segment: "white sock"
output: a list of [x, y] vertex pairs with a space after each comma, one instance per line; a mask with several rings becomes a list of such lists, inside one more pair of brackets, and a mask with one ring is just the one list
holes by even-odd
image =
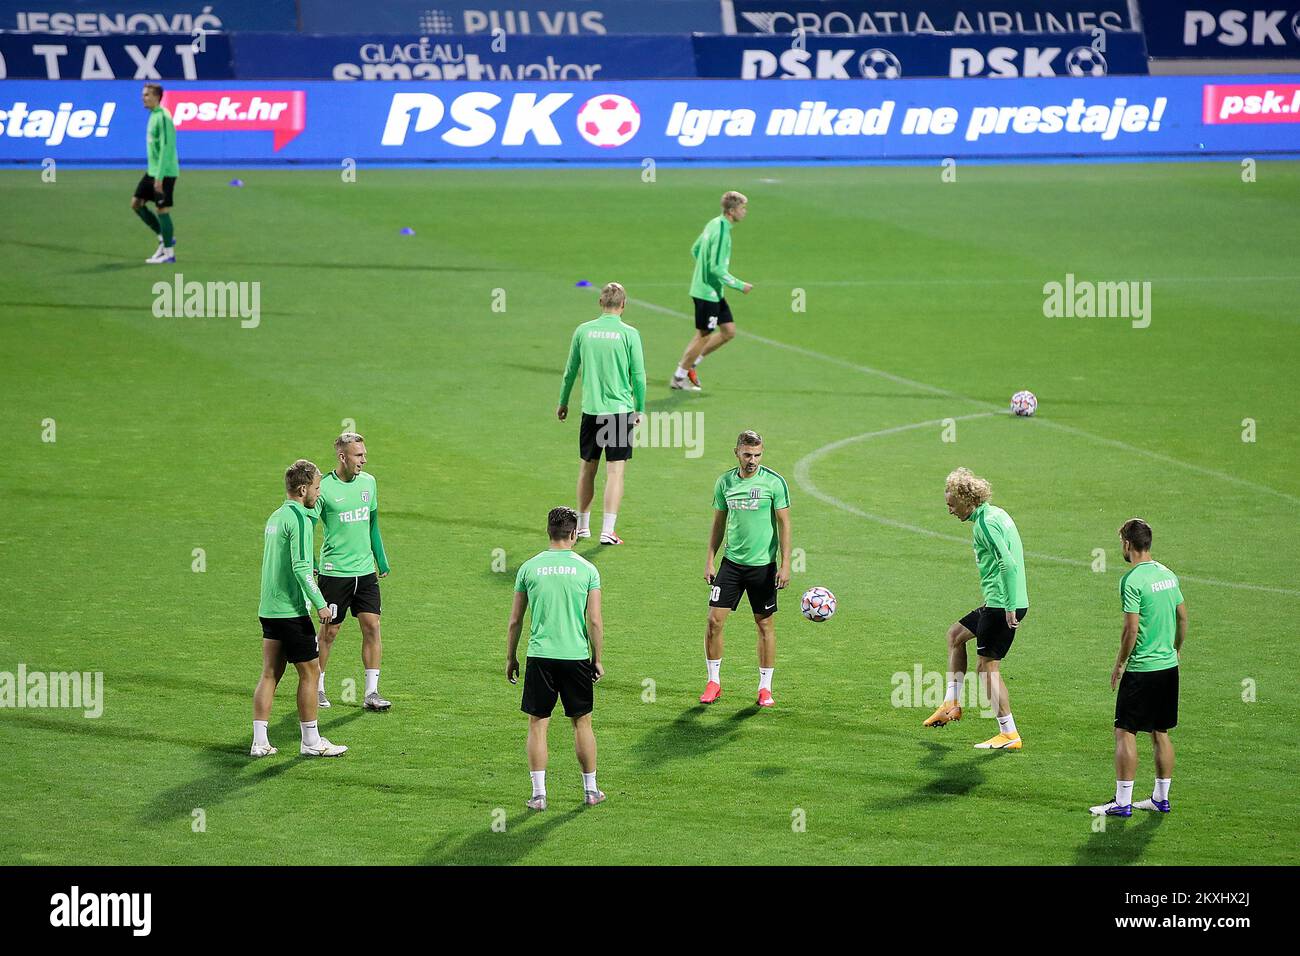
[[545, 770], [539, 771], [530, 771], [530, 775], [532, 784], [532, 797], [545, 796], [546, 792], [545, 781]]
[[267, 731], [268, 721], [253, 720], [253, 741], [255, 745], [269, 745]]
[[1131, 805], [1132, 799], [1132, 792], [1134, 783], [1131, 779], [1130, 781], [1116, 780], [1116, 786], [1115, 803], [1120, 806], [1127, 806]]
[[702, 354], [698, 357], [697, 357], [693, 364], [693, 367], [697, 367], [703, 360], [706, 356]]
[[578, 512], [578, 517], [577, 532], [585, 531], [589, 530], [590, 524], [590, 511], [586, 512]]
[[602, 535], [613, 535], [617, 517], [617, 513], [604, 513], [602, 521]]
[[687, 376], [687, 370], [683, 367], [679, 365], [676, 369], [674, 378], [683, 378]]
[[597, 791], [596, 778], [596, 774], [594, 771], [590, 773], [582, 772], [583, 786], [585, 792], [593, 792]]
[[320, 672], [318, 680], [318, 692], [324, 692], [325, 688], [325, 671], [322, 669]]
[[964, 682], [965, 673], [960, 672], [954, 672], [951, 679], [948, 683], [945, 701], [955, 701], [960, 703], [961, 699], [960, 695]]
[[310, 746], [314, 746], [318, 744], [320, 740], [317, 721], [316, 720], [305, 722], [300, 722], [300, 726], [303, 744]]
[[365, 695], [367, 696], [372, 693], [377, 693], [380, 672], [379, 668], [373, 669], [365, 669], [364, 673], [365, 677]]
[[1006, 715], [997, 717], [1001, 732], [1009, 736], [1017, 734], [1016, 724], [1012, 715], [1009, 713]]
[[1167, 801], [1172, 778], [1155, 778], [1155, 783], [1152, 800]]
[[708, 660], [706, 657], [706, 665], [708, 673], [708, 680], [720, 684], [720, 671], [722, 660]]
[[759, 690], [765, 689], [771, 692], [771, 687], [774, 668], [767, 668], [759, 667], [759, 674], [760, 679], [759, 684]]

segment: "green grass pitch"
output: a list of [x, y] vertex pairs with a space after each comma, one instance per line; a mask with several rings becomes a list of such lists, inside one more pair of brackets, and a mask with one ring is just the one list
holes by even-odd
[[[176, 194], [177, 267], [145, 267], [155, 242], [127, 208], [138, 172], [61, 169], [50, 184], [35, 169], [0, 173], [0, 340], [11, 458], [0, 479], [8, 516], [0, 540], [10, 597], [0, 630], [0, 671], [103, 671], [106, 709], [98, 720], [60, 709], [0, 709], [0, 863], [35, 864], [761, 864], [1295, 864], [1300, 804], [1293, 782], [1300, 435], [1295, 224], [1300, 215], [1300, 165], [1262, 161], [1254, 184], [1229, 163], [961, 167], [953, 184], [935, 168], [669, 169], [647, 184], [640, 170], [366, 170], [351, 184], [332, 171], [260, 171], [184, 171]], [[578, 422], [554, 420], [561, 366], [573, 327], [598, 311], [582, 280], [624, 282], [648, 357], [650, 412], [702, 412], [704, 449], [638, 448], [619, 522], [626, 548], [579, 547], [603, 573], [607, 641], [595, 721], [605, 806], [584, 810], [567, 720], [551, 727], [550, 811], [530, 817], [519, 689], [504, 681], [505, 626], [516, 567], [543, 547], [545, 509], [573, 499]], [[280, 756], [249, 760], [251, 694], [259, 672], [258, 579], [263, 520], [281, 502], [283, 467], [301, 455], [329, 466], [332, 438], [349, 417], [366, 436], [394, 572], [384, 583], [384, 715], [339, 700], [339, 681], [361, 678], [357, 624], [347, 620], [328, 671], [336, 707], [321, 714], [324, 734], [353, 748], [341, 761], [299, 759], [291, 671], [280, 688], [270, 730]], [[1137, 513], [1154, 525], [1157, 557], [1180, 573], [1193, 624], [1185, 651], [1172, 816], [1092, 824], [1086, 806], [1107, 799], [1113, 784], [1109, 673], [1119, 638], [1117, 525]], [[980, 601], [967, 530], [944, 511], [941, 481], [959, 463], [988, 476], [1025, 538], [1032, 610], [1005, 665], [1023, 752], [974, 752], [997, 725], [975, 716], [937, 732], [920, 728], [928, 707], [893, 707], [897, 675], [944, 669], [944, 629]], [[728, 623], [723, 702], [702, 709], [703, 574], [712, 486], [742, 427], [764, 433], [767, 463], [791, 482], [794, 545], [806, 554], [778, 614], [777, 708], [757, 713], [753, 623], [743, 610]], [[742, 336], [702, 364], [703, 394], [669, 393], [666, 384], [688, 335], [689, 246], [727, 187], [749, 193], [750, 217], [735, 230], [734, 272], [757, 287], [733, 302]], [[155, 318], [153, 283], [178, 271], [188, 280], [260, 281], [261, 325], [244, 329], [235, 318]], [[1044, 283], [1077, 279], [1151, 282], [1152, 323], [1043, 316]], [[798, 593], [815, 584], [837, 593], [838, 616], [817, 626], [798, 616]], [[997, 414], [1020, 387], [1039, 395], [1036, 419]], [[1153, 776], [1149, 741], [1141, 738], [1137, 793]]]

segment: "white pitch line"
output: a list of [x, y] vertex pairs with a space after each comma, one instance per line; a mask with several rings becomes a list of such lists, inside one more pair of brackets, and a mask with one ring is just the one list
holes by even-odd
[[[901, 285], [950, 286], [981, 285], [1044, 285], [1041, 279], [1028, 277], [885, 277], [851, 280], [796, 280], [765, 279], [765, 285], [799, 287], [867, 287]], [[1152, 277], [1145, 281], [1173, 284], [1182, 283], [1225, 282], [1251, 283], [1260, 282], [1300, 282], [1300, 275], [1203, 276], [1188, 276]], [[643, 287], [679, 287], [680, 281], [652, 281], [637, 283]]]
[[[813, 483], [810, 473], [812, 463], [832, 452], [853, 443], [943, 424], [944, 418], [898, 426], [837, 440], [813, 451], [796, 462], [794, 475], [799, 488], [825, 503], [854, 515], [883, 525], [936, 539], [968, 544], [967, 538], [947, 534], [867, 512], [823, 492]], [[914, 380], [744, 331], [745, 336], [762, 343], [919, 390], [985, 407], [987, 411], [954, 417], [959, 421], [993, 416], [1006, 412], [999, 406]], [[1038, 419], [1039, 423], [1120, 449], [1298, 502], [1300, 498], [1230, 475], [1209, 469], [1044, 419]], [[1300, 597], [1300, 590], [1235, 582], [1189, 575], [1179, 575], [1181, 580], [1212, 586]], [[1079, 567], [1091, 567], [1091, 562], [1035, 552], [1025, 552], [1028, 556], [1045, 561]], [[691, 317], [680, 311], [630, 297], [629, 302], [657, 313], [683, 318]]]

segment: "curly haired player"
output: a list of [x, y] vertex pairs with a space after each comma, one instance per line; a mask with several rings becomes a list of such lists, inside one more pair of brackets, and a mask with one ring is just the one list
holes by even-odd
[[946, 476], [945, 499], [949, 513], [972, 525], [973, 545], [985, 602], [952, 625], [948, 631], [948, 683], [944, 702], [923, 724], [927, 727], [939, 727], [961, 719], [960, 694], [967, 666], [966, 642], [976, 638], [980, 686], [997, 716], [1000, 732], [989, 740], [976, 744], [976, 749], [1021, 749], [1023, 744], [1010, 710], [1007, 688], [999, 669], [1028, 610], [1028, 601], [1023, 549], [1017, 527], [1005, 510], [991, 504], [991, 483], [960, 467]]

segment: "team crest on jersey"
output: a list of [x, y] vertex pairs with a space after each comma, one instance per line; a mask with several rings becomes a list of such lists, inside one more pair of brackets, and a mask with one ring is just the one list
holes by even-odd
[[370, 492], [367, 490], [362, 490], [360, 494], [361, 499], [363, 503], [367, 503], [370, 499]]
[[748, 496], [752, 499], [758, 499], [760, 496], [760, 488], [751, 488]]

